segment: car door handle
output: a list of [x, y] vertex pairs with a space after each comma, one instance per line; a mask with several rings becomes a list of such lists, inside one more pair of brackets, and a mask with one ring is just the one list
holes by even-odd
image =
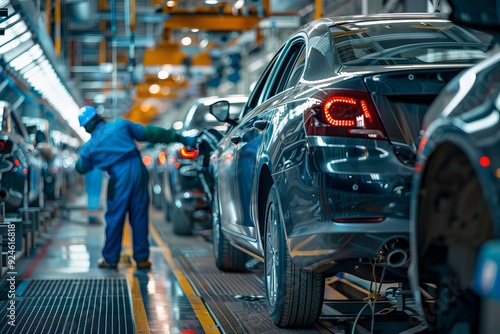
[[266, 120], [258, 120], [253, 123], [253, 127], [261, 131], [263, 131], [267, 126], [269, 122]]
[[241, 141], [242, 137], [238, 136], [232, 136], [230, 140], [235, 144], [237, 144]]

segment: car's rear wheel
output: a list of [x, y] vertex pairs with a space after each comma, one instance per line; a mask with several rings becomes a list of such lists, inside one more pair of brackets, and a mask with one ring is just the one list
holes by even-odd
[[280, 215], [279, 204], [276, 187], [272, 186], [267, 202], [266, 212], [265, 255], [265, 288], [267, 299], [267, 306], [270, 318], [274, 324], [280, 327], [309, 327], [316, 323], [320, 315], [324, 297], [324, 276], [311, 270], [305, 270], [296, 266], [292, 260], [288, 249], [283, 224]]
[[240, 272], [245, 270], [245, 264], [248, 258], [246, 254], [232, 246], [229, 241], [224, 235], [221, 228], [220, 219], [219, 200], [217, 191], [215, 188], [212, 204], [212, 214], [213, 236], [213, 252], [216, 265], [220, 270], [235, 272]]
[[172, 203], [171, 205], [170, 201], [166, 200], [164, 206], [164, 211], [165, 219], [167, 222], [171, 222], [172, 220], [172, 213], [171, 215], [172, 209]]
[[179, 208], [174, 205], [176, 204], [170, 206], [173, 208], [172, 212], [173, 230], [174, 234], [179, 235], [188, 235], [192, 234], [192, 223], [190, 217], [189, 217]]
[[454, 147], [444, 147], [441, 151], [430, 158], [423, 176], [419, 200], [417, 227], [419, 263], [419, 280], [425, 293], [423, 306], [430, 333], [452, 333], [459, 328], [462, 333], [475, 333], [479, 332], [480, 298], [471, 290], [472, 277], [479, 248], [485, 241], [493, 238], [493, 224], [481, 185], [473, 168], [463, 153]]
[[159, 194], [157, 193], [157, 189], [153, 187], [152, 192], [152, 204], [155, 209], [160, 210], [163, 208], [162, 203], [161, 193]]

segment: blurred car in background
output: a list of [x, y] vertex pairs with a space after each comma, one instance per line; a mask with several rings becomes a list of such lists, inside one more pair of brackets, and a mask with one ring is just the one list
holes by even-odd
[[62, 197], [66, 198], [70, 196], [78, 183], [78, 179], [82, 177], [75, 169], [75, 163], [78, 155], [77, 153], [81, 143], [77, 138], [57, 130], [51, 130], [50, 135], [58, 152], [54, 160], [56, 165], [61, 173], [61, 178], [60, 193]]
[[[215, 151], [216, 151], [219, 143], [231, 126], [237, 125], [237, 120], [245, 115], [240, 111], [236, 113], [237, 110], [231, 109], [231, 103], [227, 100], [220, 100], [214, 103], [219, 106], [224, 106], [225, 109], [230, 111], [224, 126], [219, 125], [212, 127], [205, 127], [197, 135], [196, 149], [198, 150], [198, 155], [196, 167], [204, 191], [207, 204], [208, 218], [209, 227], [211, 230], [211, 212], [213, 201], [215, 181], [212, 159], [216, 159]], [[240, 109], [243, 106], [234, 105], [233, 108], [236, 106]], [[242, 103], [243, 99], [238, 102]], [[212, 109], [213, 105], [208, 108]]]
[[[369, 280], [389, 282], [406, 282], [409, 259], [409, 210], [412, 175], [423, 116], [442, 88], [461, 71], [486, 58], [493, 41], [492, 35], [454, 25], [442, 14], [381, 14], [377, 15], [318, 19], [304, 26], [288, 39], [261, 75], [243, 110], [246, 114], [219, 143], [215, 163], [215, 191], [213, 210], [213, 240], [216, 265], [226, 271], [244, 270], [247, 255], [264, 262], [266, 300], [270, 319], [279, 327], [309, 327], [317, 321], [323, 305], [325, 277], [344, 272]], [[220, 120], [227, 120], [228, 110], [215, 104], [211, 111]]]
[[8, 102], [0, 101], [0, 201], [5, 203], [6, 212], [13, 213], [17, 213], [19, 208], [31, 206], [40, 207], [44, 206], [43, 180], [42, 173], [44, 162], [40, 152], [35, 149], [33, 144], [29, 140], [28, 132], [21, 120]]
[[[500, 259], [497, 246], [497, 255], [480, 261], [484, 270], [475, 272], [481, 247], [485, 244], [491, 252], [492, 240], [500, 237], [500, 47], [500, 1], [469, 1], [449, 0], [453, 10], [450, 17], [456, 24], [473, 27], [496, 35], [496, 46], [489, 51], [488, 58], [457, 76], [446, 86], [425, 115], [417, 157], [411, 204], [410, 240], [412, 257], [409, 272], [409, 278], [421, 316], [428, 326], [427, 333], [497, 333], [499, 324], [498, 283], [497, 265]], [[492, 292], [497, 299], [496, 303], [488, 303], [488, 296]], [[476, 282], [475, 290], [472, 282]]]
[[[204, 189], [199, 177], [197, 168], [198, 150], [186, 147], [180, 143], [172, 143], [166, 147], [166, 175], [165, 180], [166, 184], [163, 188], [165, 192], [167, 216], [168, 220], [172, 221], [174, 233], [180, 235], [191, 234], [194, 220], [202, 222], [207, 219], [208, 211], [207, 201]], [[247, 99], [245, 95], [230, 95], [222, 97], [213, 96], [197, 99], [190, 107], [185, 116], [182, 127], [179, 131], [181, 134], [195, 136], [204, 128], [212, 128], [218, 131], [225, 131], [227, 125], [223, 122], [218, 121], [214, 116], [209, 113], [209, 106], [215, 102], [223, 99], [231, 103], [230, 113], [237, 116]]]
[[149, 173], [149, 179], [151, 187], [151, 203], [156, 209], [163, 210], [166, 206], [166, 201], [164, 193], [162, 189], [164, 181], [166, 166], [166, 144], [146, 144], [141, 150], [142, 161]]
[[45, 196], [47, 200], [56, 200], [61, 198], [61, 191], [63, 176], [60, 169], [60, 164], [58, 161], [60, 154], [60, 150], [55, 143], [51, 133], [48, 120], [37, 117], [30, 117], [24, 116], [21, 121], [26, 125], [31, 139], [35, 142], [35, 146], [42, 154], [45, 159], [45, 167], [43, 171]]

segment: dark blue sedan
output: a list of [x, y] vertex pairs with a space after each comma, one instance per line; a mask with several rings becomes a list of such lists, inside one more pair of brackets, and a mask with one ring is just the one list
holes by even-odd
[[[454, 76], [484, 58], [492, 43], [492, 35], [457, 26], [440, 14], [393, 14], [389, 15], [357, 16], [317, 20], [301, 28], [287, 40], [263, 72], [242, 112], [243, 117], [221, 141], [213, 161], [216, 181], [213, 212], [214, 252], [217, 267], [227, 271], [243, 270], [248, 255], [264, 262], [267, 305], [271, 320], [280, 327], [310, 326], [317, 321], [322, 307], [325, 277], [344, 271], [370, 280], [374, 273], [378, 283], [384, 271], [386, 281], [405, 278], [409, 259], [409, 210], [411, 185], [419, 134], [424, 114], [437, 95]], [[223, 120], [227, 113], [219, 102], [211, 111]]]
[[[441, 93], [425, 115], [415, 169], [414, 188], [412, 193], [410, 235], [412, 259], [409, 272], [410, 281], [421, 316], [428, 327], [427, 333], [497, 333], [499, 324], [498, 313], [500, 309], [498, 299], [499, 266], [498, 247], [492, 249], [500, 236], [500, 46], [500, 1], [479, 1], [451, 0], [453, 10], [451, 16], [455, 23], [465, 26], [473, 26], [480, 30], [496, 34], [497, 44], [488, 52], [488, 58], [454, 78]], [[483, 245], [490, 258], [477, 261]], [[476, 266], [483, 269], [474, 276]]]

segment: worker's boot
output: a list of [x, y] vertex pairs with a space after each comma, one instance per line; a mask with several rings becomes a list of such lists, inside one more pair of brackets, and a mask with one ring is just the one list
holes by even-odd
[[89, 216], [89, 224], [92, 225], [102, 225], [102, 221], [98, 218], [94, 216]]
[[98, 261], [98, 266], [99, 268], [116, 269], [117, 265], [116, 263], [114, 264], [108, 263], [105, 259], [101, 258]]
[[144, 261], [140, 261], [142, 262], [137, 263], [137, 269], [150, 269], [152, 265], [150, 261], [146, 260]]

